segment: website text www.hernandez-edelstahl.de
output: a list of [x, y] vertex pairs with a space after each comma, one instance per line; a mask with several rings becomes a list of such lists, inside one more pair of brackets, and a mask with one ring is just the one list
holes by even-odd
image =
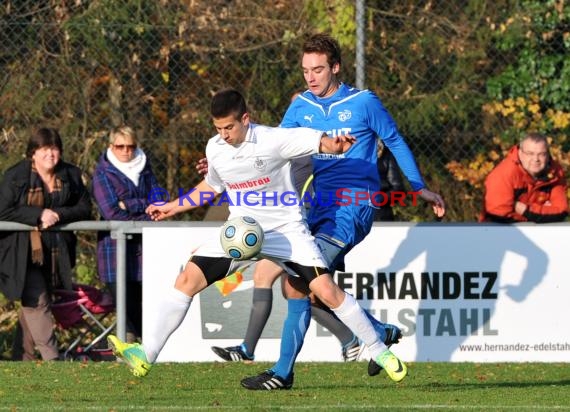
[[545, 342], [541, 343], [529, 344], [524, 343], [506, 344], [489, 344], [485, 343], [481, 344], [465, 344], [459, 345], [460, 351], [465, 352], [532, 352], [555, 351], [570, 351], [570, 343], [566, 342]]

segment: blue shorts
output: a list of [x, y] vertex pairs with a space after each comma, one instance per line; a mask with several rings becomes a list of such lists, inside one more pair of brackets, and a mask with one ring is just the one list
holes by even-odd
[[371, 229], [374, 217], [375, 209], [367, 205], [359, 206], [338, 206], [310, 207], [307, 221], [312, 234], [316, 239], [318, 244], [332, 274], [336, 270], [344, 270], [344, 258], [347, 253], [367, 236]]

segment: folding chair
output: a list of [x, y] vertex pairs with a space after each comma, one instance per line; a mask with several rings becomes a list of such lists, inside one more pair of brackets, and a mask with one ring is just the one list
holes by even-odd
[[108, 347], [102, 348], [96, 346], [116, 327], [116, 321], [112, 321], [109, 326], [105, 326], [104, 322], [115, 309], [114, 303], [111, 296], [92, 286], [80, 284], [74, 284], [72, 290], [59, 289], [54, 291], [54, 301], [51, 306], [54, 317], [59, 327], [79, 334], [62, 355], [65, 360], [91, 360], [95, 361], [106, 360], [116, 360], [111, 351]]

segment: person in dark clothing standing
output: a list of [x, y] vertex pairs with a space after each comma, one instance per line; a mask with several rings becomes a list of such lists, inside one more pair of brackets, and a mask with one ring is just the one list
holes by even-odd
[[[0, 290], [9, 300], [20, 300], [19, 323], [21, 342], [17, 337], [16, 344], [23, 344], [23, 354], [20, 359], [33, 360], [35, 348], [39, 351], [43, 360], [57, 360], [59, 356], [54, 330], [54, 321], [51, 311], [51, 293], [54, 288], [71, 289], [72, 281], [71, 270], [75, 264], [76, 252], [76, 235], [69, 231], [48, 231], [53, 225], [91, 219], [91, 206], [89, 194], [82, 181], [80, 169], [62, 160], [63, 148], [61, 139], [57, 130], [50, 128], [41, 128], [33, 133], [27, 144], [26, 158], [7, 170], [0, 184], [0, 220], [20, 223], [36, 227], [35, 231], [0, 232]], [[15, 352], [22, 351], [21, 347], [14, 347]]]
[[383, 145], [381, 141], [378, 142], [378, 155], [377, 166], [380, 179], [380, 191], [387, 196], [387, 200], [386, 204], [376, 209], [374, 216], [374, 221], [394, 221], [395, 219], [393, 209], [390, 200], [390, 194], [394, 192], [404, 192], [405, 190], [404, 182], [396, 160], [388, 148]]

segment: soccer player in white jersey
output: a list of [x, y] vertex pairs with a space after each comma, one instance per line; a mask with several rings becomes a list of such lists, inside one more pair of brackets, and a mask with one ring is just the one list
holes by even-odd
[[[279, 203], [280, 194], [295, 192], [290, 171], [290, 159], [313, 153], [339, 154], [347, 152], [356, 141], [349, 135], [330, 137], [325, 133], [309, 128], [272, 128], [251, 123], [243, 96], [235, 90], [227, 89], [216, 93], [212, 99], [211, 114], [218, 134], [209, 140], [206, 149], [208, 172], [204, 180], [185, 196], [161, 206], [151, 205], [146, 209], [154, 220], [161, 220], [197, 207], [212, 196], [203, 196], [227, 192], [230, 208], [230, 218], [237, 216], [251, 216], [261, 224], [266, 234], [260, 255], [275, 262], [297, 279], [293, 284], [299, 289], [291, 293], [306, 295], [308, 288], [341, 319], [368, 347], [376, 362], [385, 369], [392, 380], [400, 381], [407, 375], [407, 368], [379, 339], [373, 326], [355, 299], [337, 286], [328, 272], [322, 255], [303, 218], [301, 206]], [[227, 258], [216, 236], [206, 242], [196, 251], [176, 280], [171, 293], [162, 300], [160, 313], [150, 330], [143, 345], [125, 343], [111, 335], [108, 340], [115, 354], [126, 362], [135, 376], [146, 376], [169, 337], [181, 324], [195, 295], [208, 286], [236, 270], [243, 262]], [[293, 383], [293, 373], [286, 380], [267, 372], [262, 384], [267, 389], [290, 389]], [[296, 324], [285, 322], [284, 333], [304, 336], [310, 320], [310, 314]], [[245, 182], [249, 195], [246, 203], [240, 195]], [[251, 185], [255, 194], [251, 194]]]
[[[356, 137], [356, 142], [349, 152], [336, 155], [312, 155], [314, 192], [324, 198], [335, 197], [339, 190], [351, 200], [342, 199], [343, 206], [321, 202], [311, 203], [307, 220], [311, 232], [315, 237], [331, 272], [344, 269], [344, 257], [370, 232], [374, 218], [375, 209], [372, 201], [357, 200], [357, 196], [368, 193], [370, 197], [381, 189], [377, 169], [377, 142], [379, 138], [390, 149], [413, 189], [419, 192], [419, 197], [432, 204], [434, 212], [439, 218], [445, 214], [445, 204], [440, 195], [427, 189], [410, 149], [400, 134], [394, 121], [377, 96], [369, 90], [360, 90], [342, 83], [338, 78], [341, 68], [341, 51], [337, 41], [327, 34], [316, 34], [309, 37], [304, 44], [301, 64], [308, 89], [294, 99], [287, 110], [281, 123], [281, 127], [310, 127], [326, 131], [330, 136], [340, 136], [348, 133]], [[246, 339], [251, 342], [250, 336], [260, 337], [259, 325], [263, 325], [271, 308], [263, 302], [256, 302], [255, 298], [270, 290], [273, 283], [281, 271], [272, 261], [262, 260], [256, 264], [254, 275], [254, 298]], [[283, 333], [282, 338], [280, 358], [269, 371], [287, 381], [292, 372], [292, 366], [304, 340], [296, 336]], [[253, 358], [253, 353], [244, 342], [241, 346], [212, 349], [224, 359]], [[389, 345], [397, 342], [400, 332], [394, 325], [383, 324], [370, 317], [383, 341]], [[267, 376], [267, 371], [258, 376], [248, 377], [242, 380], [242, 385], [250, 389], [264, 389], [260, 384]], [[288, 311], [286, 322], [296, 322], [312, 309], [308, 305], [304, 310]], [[372, 377], [381, 371], [373, 357], [368, 364], [368, 372]], [[289, 296], [288, 305], [300, 305]]]

